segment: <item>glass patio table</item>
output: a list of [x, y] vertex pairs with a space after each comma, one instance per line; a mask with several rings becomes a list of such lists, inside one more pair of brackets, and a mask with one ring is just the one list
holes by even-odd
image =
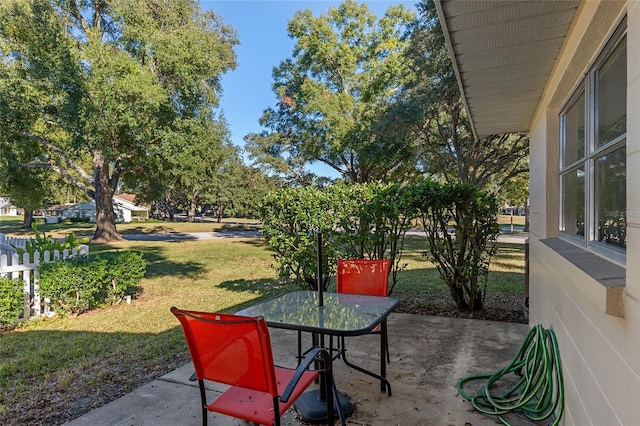
[[[386, 329], [386, 319], [398, 303], [397, 299], [390, 297], [323, 292], [323, 306], [319, 306], [319, 294], [315, 291], [296, 291], [272, 298], [237, 312], [238, 315], [249, 316], [262, 316], [270, 327], [307, 332], [320, 336], [322, 343], [325, 335], [334, 336], [354, 336], [368, 334], [379, 325]], [[306, 421], [318, 421], [323, 420], [322, 414], [315, 411], [324, 411], [326, 406], [321, 396], [313, 395], [316, 391], [308, 392], [296, 402], [296, 407]], [[348, 362], [345, 358], [343, 348], [339, 349], [337, 357], [342, 358], [347, 365], [380, 380], [382, 391], [387, 391], [391, 396], [391, 388], [386, 376], [386, 341], [380, 339], [380, 375]], [[353, 407], [343, 394], [338, 393], [343, 413], [347, 414], [353, 411]]]

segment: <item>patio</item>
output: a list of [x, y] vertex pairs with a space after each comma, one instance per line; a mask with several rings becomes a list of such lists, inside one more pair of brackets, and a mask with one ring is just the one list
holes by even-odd
[[[335, 375], [339, 390], [346, 394], [355, 405], [355, 413], [347, 419], [347, 424], [364, 425], [496, 425], [497, 419], [475, 412], [470, 404], [458, 394], [456, 387], [458, 379], [474, 374], [495, 372], [510, 361], [520, 347], [528, 331], [528, 325], [521, 324], [394, 313], [389, 318], [389, 332], [391, 359], [387, 374], [392, 386], [393, 397], [380, 392], [379, 383], [374, 379], [350, 369], [338, 360], [335, 365]], [[187, 380], [194, 370], [188, 364], [132, 392], [69, 423], [71, 425], [201, 425], [197, 383]], [[348, 348], [350, 358], [357, 363], [374, 371], [379, 368], [377, 355], [379, 340], [376, 336], [350, 337]], [[295, 366], [296, 332], [270, 329], [276, 363], [286, 366]], [[210, 424], [223, 425], [246, 425], [243, 421], [209, 413]], [[303, 425], [293, 409], [283, 416], [283, 425]], [[513, 420], [519, 424], [532, 424], [522, 417]]]

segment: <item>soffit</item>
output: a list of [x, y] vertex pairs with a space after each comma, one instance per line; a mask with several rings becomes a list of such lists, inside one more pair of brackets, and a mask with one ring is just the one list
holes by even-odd
[[580, 0], [539, 0], [535, 1], [497, 0], [435, 0], [440, 20], [453, 61], [461, 93], [476, 137], [481, 138], [494, 134], [529, 131], [531, 121], [579, 6]]

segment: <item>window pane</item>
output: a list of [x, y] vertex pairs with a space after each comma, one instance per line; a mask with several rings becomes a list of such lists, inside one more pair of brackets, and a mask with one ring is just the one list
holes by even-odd
[[626, 38], [624, 38], [604, 64], [598, 73], [598, 89], [597, 93], [598, 97], [597, 119], [598, 127], [598, 146], [602, 146], [616, 138], [626, 133], [626, 102], [627, 80], [626, 70], [627, 66], [626, 55]]
[[609, 244], [622, 248], [626, 248], [626, 153], [625, 147], [596, 159], [596, 198], [597, 240]]
[[564, 130], [565, 134], [564, 158], [564, 162], [563, 166], [565, 167], [584, 157], [585, 137], [585, 97], [583, 92], [576, 101], [565, 114], [565, 126]]
[[563, 215], [563, 231], [569, 234], [584, 236], [585, 227], [585, 179], [584, 166], [578, 169], [563, 175], [562, 183]]

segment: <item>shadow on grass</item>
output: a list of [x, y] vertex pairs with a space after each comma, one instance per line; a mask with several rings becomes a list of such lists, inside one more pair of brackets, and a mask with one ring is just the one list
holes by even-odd
[[118, 231], [123, 235], [136, 233], [145, 234], [163, 233], [167, 233], [171, 232], [173, 228], [171, 226], [167, 226], [160, 224], [153, 226], [138, 226], [125, 229]]
[[182, 276], [192, 278], [196, 278], [207, 269], [201, 264], [193, 261], [185, 262], [177, 262], [169, 259], [162, 247], [156, 246], [149, 246], [144, 244], [131, 246], [123, 249], [104, 244], [92, 243], [90, 250], [90, 255], [98, 255], [101, 253], [106, 253], [122, 251], [130, 251], [142, 253], [147, 265], [147, 269], [145, 277], [172, 276]]
[[235, 292], [250, 292], [258, 294], [258, 299], [254, 299], [234, 306], [233, 309], [240, 310], [257, 303], [261, 300], [279, 295], [285, 293], [304, 289], [291, 284], [287, 284], [281, 283], [274, 279], [268, 279], [264, 278], [251, 280], [241, 279], [226, 281], [219, 284], [218, 287], [227, 290]]

